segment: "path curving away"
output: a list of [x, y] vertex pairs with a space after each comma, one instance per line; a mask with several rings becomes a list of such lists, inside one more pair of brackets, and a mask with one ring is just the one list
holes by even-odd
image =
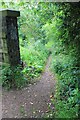
[[15, 90], [7, 91], [3, 89], [2, 94], [2, 114], [3, 118], [30, 118], [34, 117], [32, 118], [39, 118], [44, 116], [44, 114], [48, 112], [48, 106], [50, 103], [50, 96], [53, 90], [54, 93], [55, 87], [55, 80], [53, 75], [50, 71], [49, 68], [51, 60], [51, 56], [50, 56], [46, 65], [45, 70], [41, 77], [39, 81], [38, 81], [34, 84], [24, 88], [21, 90]]

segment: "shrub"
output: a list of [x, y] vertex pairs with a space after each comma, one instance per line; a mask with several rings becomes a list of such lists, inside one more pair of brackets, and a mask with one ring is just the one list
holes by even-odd
[[2, 86], [8, 88], [6, 89], [15, 88], [20, 88], [24, 86], [27, 81], [27, 80], [24, 76], [21, 69], [21, 66], [11, 67], [9, 65], [2, 67], [2, 71], [1, 69], [2, 73], [1, 78], [2, 76], [1, 80], [2, 78]]
[[45, 64], [48, 56], [49, 54], [48, 50], [45, 48], [45, 46], [40, 43], [36, 45], [36, 43], [33, 45], [31, 45], [26, 48], [27, 47], [21, 47], [21, 57], [23, 62], [25, 62], [25, 67], [23, 71], [23, 72], [26, 76], [28, 79], [35, 78], [33, 77], [38, 77], [40, 74], [44, 69]]

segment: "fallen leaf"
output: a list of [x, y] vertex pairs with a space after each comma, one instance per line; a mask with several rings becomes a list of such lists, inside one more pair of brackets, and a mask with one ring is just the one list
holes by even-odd
[[48, 111], [47, 109], [46, 113], [50, 112]]
[[40, 113], [40, 110], [39, 111]]
[[34, 94], [35, 97], [38, 95]]
[[33, 115], [34, 114], [37, 112], [33, 111]]
[[51, 103], [48, 104], [51, 105]]
[[52, 96], [54, 95], [50, 95], [50, 98], [54, 97]]
[[33, 105], [33, 103], [31, 102], [29, 103]]

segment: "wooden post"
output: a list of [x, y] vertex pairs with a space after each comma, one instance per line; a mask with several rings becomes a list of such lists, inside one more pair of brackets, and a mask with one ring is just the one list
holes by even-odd
[[[20, 64], [20, 54], [19, 43], [18, 32], [17, 17], [21, 16], [20, 15], [20, 12], [19, 11], [4, 9], [6, 10], [1, 10], [0, 13], [0, 21], [1, 21], [3, 21], [1, 22], [0, 23], [0, 26], [1, 26], [1, 23], [3, 24], [2, 25], [2, 27], [1, 27], [0, 28], [0, 32], [2, 31], [2, 33], [0, 33], [0, 57], [0, 62], [7, 63], [8, 63], [12, 66], [18, 66], [16, 65]], [[1, 59], [1, 54], [2, 56], [2, 62]]]

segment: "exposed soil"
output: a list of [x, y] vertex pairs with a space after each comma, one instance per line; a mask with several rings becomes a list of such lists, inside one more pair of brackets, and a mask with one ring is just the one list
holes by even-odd
[[[38, 81], [32, 85], [31, 83], [28, 87], [26, 87], [21, 90], [13, 90], [7, 91], [3, 89], [2, 94], [2, 114], [3, 118], [33, 118], [31, 117], [35, 118], [39, 118], [45, 116], [43, 115], [49, 111], [48, 107], [50, 103], [51, 106], [50, 99], [50, 97], [53, 91], [54, 94], [55, 82], [55, 80], [53, 75], [49, 69], [51, 58], [51, 56], [50, 56], [46, 65], [45, 70], [42, 75], [39, 81]], [[54, 105], [50, 107], [52, 108], [50, 109], [54, 109]]]

